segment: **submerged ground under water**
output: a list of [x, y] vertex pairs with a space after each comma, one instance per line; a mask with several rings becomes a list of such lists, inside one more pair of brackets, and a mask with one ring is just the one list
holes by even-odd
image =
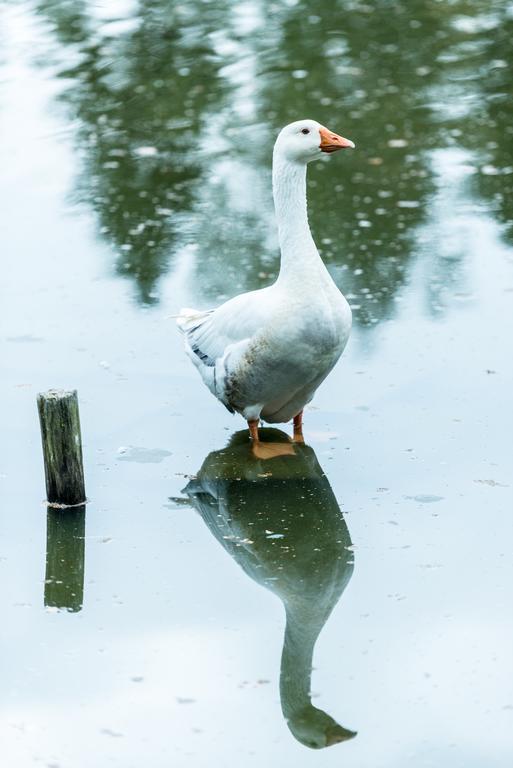
[[[0, 564], [2, 692], [0, 703], [1, 763], [9, 768], [296, 766], [506, 768], [513, 761], [511, 435], [513, 194], [511, 45], [513, 6], [504, 2], [331, 2], [112, 2], [42, 0], [4, 4], [0, 12], [0, 145], [2, 149], [2, 404]], [[242, 423], [214, 401], [187, 360], [171, 317], [181, 305], [206, 307], [271, 281], [279, 269], [270, 190], [270, 156], [275, 133], [284, 123], [307, 115], [356, 141], [357, 152], [329, 158], [309, 171], [310, 222], [326, 263], [353, 307], [355, 326], [347, 351], [305, 415], [306, 445], [293, 456], [259, 463], [251, 458]], [[52, 386], [79, 389], [89, 502], [85, 513], [47, 514], [35, 394]]]

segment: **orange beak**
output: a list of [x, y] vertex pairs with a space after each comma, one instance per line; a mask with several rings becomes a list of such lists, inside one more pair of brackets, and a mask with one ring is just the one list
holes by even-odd
[[331, 153], [344, 148], [355, 148], [355, 144], [351, 141], [331, 131], [324, 126], [319, 129], [321, 140], [319, 147], [322, 151], [327, 153]]

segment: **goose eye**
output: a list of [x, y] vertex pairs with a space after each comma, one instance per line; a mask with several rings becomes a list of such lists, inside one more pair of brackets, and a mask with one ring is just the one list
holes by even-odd
[[301, 133], [306, 135], [310, 133], [310, 130], [307, 128], [303, 128], [302, 130], [301, 128]]

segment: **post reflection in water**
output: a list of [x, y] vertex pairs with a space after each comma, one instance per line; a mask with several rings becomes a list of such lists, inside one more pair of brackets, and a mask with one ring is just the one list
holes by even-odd
[[[311, 447], [294, 444], [295, 454], [281, 456], [265, 461], [258, 461], [251, 453], [246, 430], [234, 434], [226, 448], [211, 452], [204, 461], [196, 479], [191, 480], [184, 490], [216, 539], [251, 578], [276, 594], [285, 606], [286, 624], [281, 662], [280, 693], [283, 714], [294, 737], [304, 745], [314, 748], [323, 748], [351, 738], [357, 734], [340, 725], [328, 714], [312, 705], [310, 687], [314, 646], [322, 629], [350, 579], [353, 569], [353, 555], [349, 548], [351, 541], [345, 521], [329, 483]], [[263, 429], [262, 440], [283, 442], [288, 437], [278, 429]]]
[[47, 534], [46, 567], [44, 597], [44, 605], [48, 607], [55, 607], [72, 612], [77, 612], [81, 610], [83, 603], [85, 544], [85, 504], [76, 508], [56, 509], [48, 506], [47, 513]]

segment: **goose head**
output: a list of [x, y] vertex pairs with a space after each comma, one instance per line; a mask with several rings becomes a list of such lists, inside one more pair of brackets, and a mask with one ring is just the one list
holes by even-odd
[[342, 149], [355, 147], [353, 142], [333, 132], [315, 120], [303, 119], [289, 124], [280, 131], [275, 144], [275, 151], [291, 161], [305, 164], [320, 157], [325, 153], [332, 153]]

